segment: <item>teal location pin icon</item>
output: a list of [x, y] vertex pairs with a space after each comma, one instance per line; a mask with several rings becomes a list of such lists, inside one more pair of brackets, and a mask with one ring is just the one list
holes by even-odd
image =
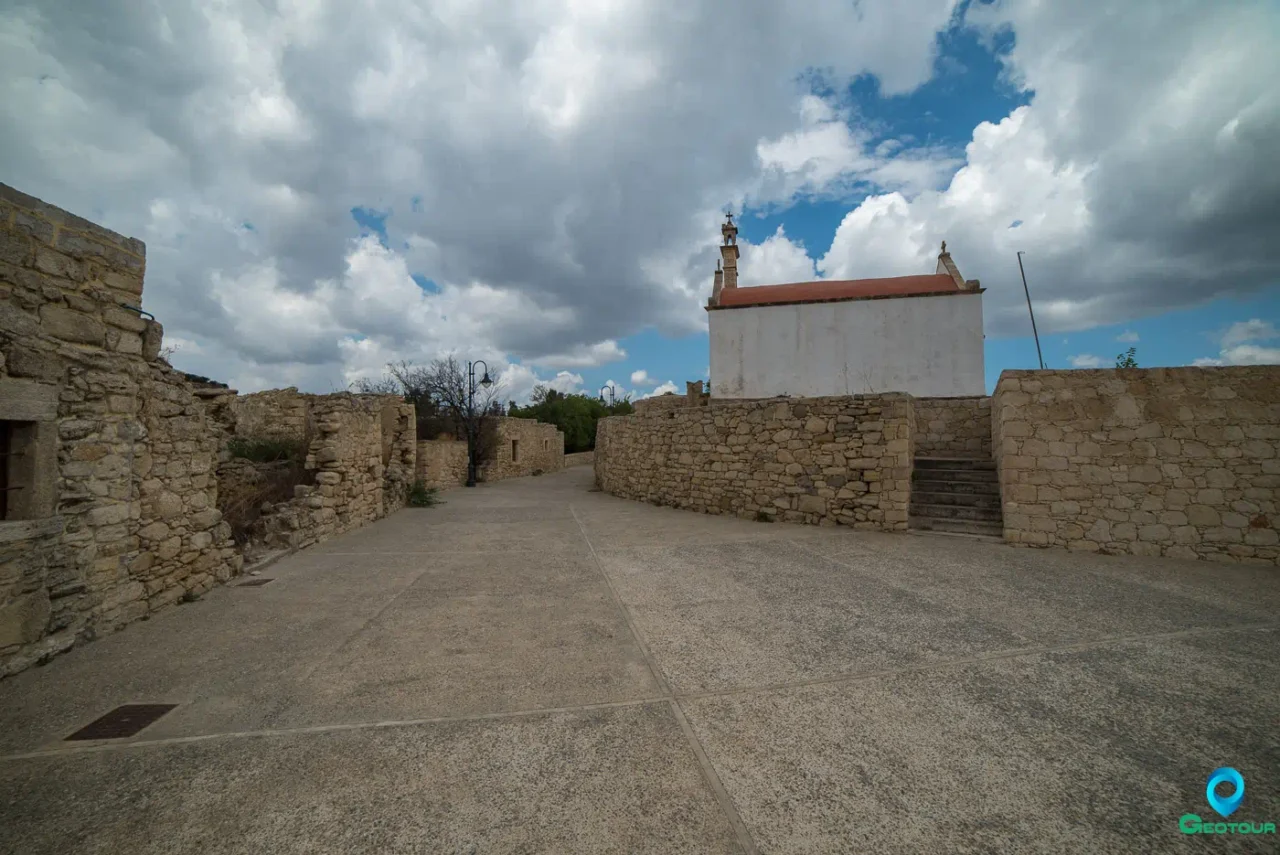
[[[1210, 806], [1224, 818], [1229, 817], [1239, 806], [1243, 798], [1245, 787], [1244, 779], [1236, 769], [1229, 767], [1220, 767], [1212, 772], [1207, 782], [1206, 795]], [[1224, 782], [1232, 784], [1235, 788], [1233, 794], [1226, 796], [1220, 796], [1214, 791], [1217, 785]]]

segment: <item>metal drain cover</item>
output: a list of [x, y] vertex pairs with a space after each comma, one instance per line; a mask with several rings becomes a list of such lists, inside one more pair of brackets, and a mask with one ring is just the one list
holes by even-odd
[[238, 583], [234, 587], [261, 587], [274, 580], [271, 578], [254, 578]]
[[176, 707], [176, 704], [127, 704], [114, 709], [67, 737], [65, 741], [97, 740], [126, 738], [134, 735]]

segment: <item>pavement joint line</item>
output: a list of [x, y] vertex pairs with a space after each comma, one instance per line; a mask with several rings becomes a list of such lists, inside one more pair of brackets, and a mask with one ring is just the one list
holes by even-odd
[[221, 740], [321, 734], [339, 732], [511, 719], [560, 714], [568, 714], [660, 704], [669, 704], [673, 699], [669, 696], [654, 696], [639, 699], [557, 707], [413, 719], [370, 721], [246, 731], [235, 731], [124, 741], [100, 742], [84, 745], [42, 749], [0, 756], [0, 762], [34, 759], [44, 759], [127, 750], [136, 748], [163, 747]]
[[673, 698], [670, 702], [671, 709], [685, 736], [721, 809], [734, 831], [742, 850], [747, 855], [759, 855], [759, 850], [749, 830], [742, 819], [736, 806], [710, 760], [678, 701]]
[[661, 691], [667, 695], [671, 710], [682, 731], [707, 784], [734, 832], [745, 855], [759, 855], [759, 850], [701, 743], [676, 699], [636, 625], [628, 608], [601, 563], [585, 527], [571, 504], [570, 508], [583, 538], [591, 552], [592, 558], [616, 605], [626, 622], [631, 635]]
[[400, 552], [381, 551], [371, 552], [337, 552], [319, 553], [314, 557], [343, 556], [341, 557], [358, 556], [366, 557], [371, 556], [428, 556], [451, 555], [500, 554], [510, 554], [512, 550], [506, 549], [482, 550], [477, 549], [473, 550], [443, 550]]
[[0, 762], [81, 755], [149, 747], [160, 747], [226, 739], [284, 736], [506, 719], [629, 707], [739, 695], [766, 694], [813, 686], [855, 682], [907, 673], [925, 672], [1045, 653], [1078, 651], [1110, 645], [1224, 633], [1263, 630], [1280, 630], [1280, 620], [1219, 627], [1203, 627], [1190, 630], [1108, 638], [1073, 644], [1019, 649], [943, 662], [759, 686], [667, 694], [630, 700], [497, 712], [397, 720], [372, 721], [246, 731], [237, 731], [49, 748], [0, 756]]
[[672, 693], [669, 686], [636, 626], [632, 614], [620, 596], [615, 586], [605, 570], [588, 535], [586, 530], [571, 504], [570, 509], [584, 541], [587, 545], [597, 569], [608, 589], [611, 597], [622, 615], [637, 647], [640, 651], [660, 690], [664, 696], [670, 697]]
[[1186, 630], [1126, 636], [1118, 636], [1060, 645], [1041, 646], [1000, 651], [952, 660], [827, 677], [756, 686], [676, 693], [673, 700], [695, 700], [739, 695], [776, 693], [804, 687], [856, 682], [892, 676], [943, 670], [1043, 654], [1078, 652], [1103, 647], [1217, 634], [1222, 633], [1268, 630], [1280, 630], [1280, 620], [1214, 627], [1202, 627]]
[[[377, 620], [402, 596], [415, 585], [425, 576], [432, 571], [432, 567], [427, 567], [417, 574], [402, 588], [394, 594], [369, 618], [358, 628], [327, 653], [322, 656], [301, 675], [299, 682], [304, 682], [310, 679], [315, 672], [334, 657], [349, 647], [352, 642], [368, 630], [371, 625]], [[285, 709], [289, 706], [285, 702], [280, 709]]]

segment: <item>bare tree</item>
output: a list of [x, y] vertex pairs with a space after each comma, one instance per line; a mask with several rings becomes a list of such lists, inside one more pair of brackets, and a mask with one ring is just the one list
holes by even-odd
[[405, 363], [390, 367], [391, 372], [409, 392], [422, 394], [449, 411], [460, 424], [469, 425], [492, 410], [495, 401], [501, 403], [502, 383], [495, 382], [488, 386], [476, 384], [473, 391], [469, 389], [470, 381], [466, 366], [452, 356], [445, 358], [435, 360], [425, 368], [412, 367]]
[[494, 382], [487, 386], [478, 383], [471, 389], [471, 380], [465, 364], [450, 356], [423, 366], [406, 361], [387, 365], [387, 376], [377, 381], [364, 380], [354, 384], [357, 391], [399, 394], [416, 407], [419, 438], [430, 439], [446, 434], [468, 440], [475, 466], [493, 458], [497, 446], [496, 417], [504, 414], [501, 398], [503, 390], [501, 382]]
[[400, 395], [407, 395], [401, 383], [392, 376], [386, 375], [375, 380], [371, 378], [360, 378], [350, 384], [351, 391], [361, 394]]

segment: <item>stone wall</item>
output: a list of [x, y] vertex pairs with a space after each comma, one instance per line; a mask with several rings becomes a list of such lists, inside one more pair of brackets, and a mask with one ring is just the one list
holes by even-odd
[[383, 499], [383, 514], [389, 514], [404, 506], [417, 469], [417, 458], [416, 411], [414, 406], [404, 402], [400, 397], [380, 396], [363, 396], [374, 401], [380, 415], [380, 433], [383, 467], [382, 479]]
[[[299, 549], [374, 521], [404, 505], [410, 475], [416, 468], [416, 422], [412, 408], [393, 396], [338, 394], [311, 397], [309, 411], [314, 427], [305, 467], [315, 472], [315, 484], [296, 486], [294, 499], [272, 506], [259, 521], [267, 544], [278, 548]], [[391, 421], [399, 432], [391, 438], [392, 456], [384, 459], [384, 412], [390, 408], [396, 413]], [[394, 478], [387, 478], [389, 468], [394, 472]]]
[[296, 435], [312, 416], [326, 425], [311, 444], [310, 461], [319, 483], [267, 515], [270, 536], [289, 545], [301, 545], [371, 521], [402, 504], [417, 460], [413, 406], [382, 396], [308, 396], [289, 389], [238, 398], [233, 390], [189, 378], [160, 359], [163, 330], [140, 311], [145, 263], [144, 246], [0, 184], [0, 420], [12, 455], [0, 459], [9, 486], [0, 521], [0, 676], [10, 674], [212, 586], [240, 571], [243, 561], [218, 508], [218, 468], [230, 437]]
[[595, 451], [588, 451], [571, 454], [565, 454], [564, 460], [565, 467], [569, 467], [581, 465], [591, 465], [594, 461]]
[[0, 675], [16, 672], [81, 640], [108, 632], [237, 571], [237, 559], [213, 504], [217, 488], [210, 474], [215, 450], [202, 404], [185, 378], [157, 359], [163, 335], [160, 326], [132, 309], [141, 303], [145, 258], [144, 246], [0, 184], [0, 419], [7, 421], [15, 439], [7, 473], [14, 489], [0, 527]]
[[909, 395], [878, 395], [748, 401], [711, 401], [707, 407], [687, 407], [605, 418], [598, 423], [594, 464], [597, 486], [612, 495], [709, 513], [820, 524], [840, 523], [863, 529], [901, 530], [906, 528], [912, 460], [913, 412]]
[[564, 435], [555, 425], [539, 422], [535, 419], [500, 417], [497, 424], [497, 445], [494, 456], [483, 465], [479, 479], [487, 482], [556, 471], [564, 468]]
[[[553, 425], [530, 419], [499, 417], [496, 426], [496, 447], [493, 459], [480, 465], [476, 479], [482, 483], [561, 470], [566, 464], [563, 433]], [[418, 443], [417, 478], [430, 488], [447, 489], [464, 485], [467, 477], [467, 444], [465, 440], [440, 439]]]
[[468, 458], [467, 453], [467, 444], [465, 440], [432, 440], [418, 443], [416, 478], [429, 488], [442, 490], [464, 485], [467, 477]]
[[1035, 546], [1057, 546], [1081, 550], [1258, 563], [1280, 562], [1280, 366], [1003, 372], [993, 399], [993, 436], [1001, 486], [1006, 541]]
[[295, 386], [284, 389], [270, 390], [236, 397], [232, 404], [235, 436], [247, 438], [264, 438], [271, 437], [303, 440], [313, 427], [312, 406], [320, 396], [300, 393]]
[[991, 397], [915, 398], [915, 452], [916, 456], [990, 458], [992, 450]]
[[665, 393], [665, 394], [649, 398], [643, 398], [632, 402], [636, 414], [648, 414], [688, 407], [690, 403], [687, 395], [678, 395], [674, 393]]
[[140, 482], [141, 518], [138, 533], [140, 552], [130, 563], [117, 596], [127, 603], [146, 596], [148, 611], [175, 602], [188, 593], [200, 594], [239, 571], [243, 560], [230, 540], [230, 531], [216, 507], [218, 484], [215, 474], [220, 441], [190, 383], [163, 362], [149, 364], [150, 373], [141, 386], [140, 415], [145, 429], [144, 446], [135, 452], [134, 471]]

